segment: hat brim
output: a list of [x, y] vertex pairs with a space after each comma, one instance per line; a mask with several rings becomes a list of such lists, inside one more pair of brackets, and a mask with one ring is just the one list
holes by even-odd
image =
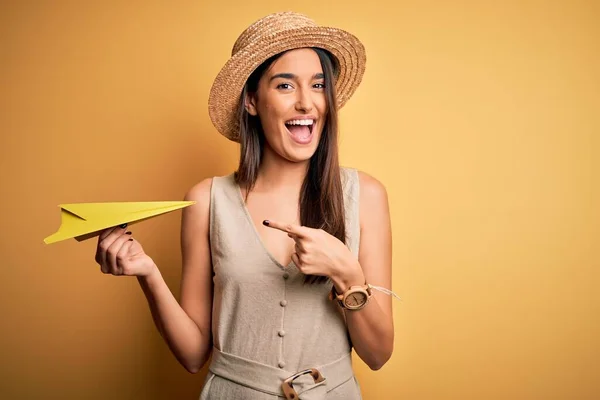
[[285, 30], [271, 36], [268, 41], [257, 41], [240, 50], [227, 61], [213, 82], [209, 97], [209, 115], [213, 124], [219, 132], [232, 141], [239, 142], [239, 124], [237, 120], [237, 109], [242, 90], [248, 78], [256, 68], [269, 58], [282, 52], [298, 48], [315, 47], [327, 50], [336, 58], [339, 68], [339, 74], [335, 85], [338, 109], [343, 107], [356, 90], [360, 83], [364, 74], [366, 63], [366, 56], [364, 46], [355, 36], [343, 30], [335, 28], [316, 26]]

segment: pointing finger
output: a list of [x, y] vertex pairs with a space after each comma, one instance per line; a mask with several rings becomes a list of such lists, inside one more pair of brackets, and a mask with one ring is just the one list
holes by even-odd
[[288, 224], [290, 223], [285, 224], [278, 222], [274, 221], [264, 220], [263, 223], [266, 226], [277, 229], [284, 232], [288, 232], [288, 236], [293, 237], [289, 235], [300, 237], [304, 237], [306, 233], [305, 231], [305, 227], [295, 224]]

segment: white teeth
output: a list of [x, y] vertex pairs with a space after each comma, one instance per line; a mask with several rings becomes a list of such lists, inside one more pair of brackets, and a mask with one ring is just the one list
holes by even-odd
[[310, 119], [305, 119], [307, 120], [294, 120], [288, 121], [287, 120], [286, 125], [312, 125], [314, 121]]

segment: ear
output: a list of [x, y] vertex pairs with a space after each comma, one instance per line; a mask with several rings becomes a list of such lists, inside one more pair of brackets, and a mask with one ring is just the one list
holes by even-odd
[[246, 94], [245, 103], [245, 108], [248, 113], [253, 116], [255, 116], [258, 114], [257, 110], [256, 101], [256, 97], [255, 93], [248, 93]]

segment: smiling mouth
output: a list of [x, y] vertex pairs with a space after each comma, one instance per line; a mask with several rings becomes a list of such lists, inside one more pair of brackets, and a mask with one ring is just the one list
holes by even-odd
[[295, 120], [291, 120], [284, 123], [290, 132], [294, 130], [306, 130], [307, 126], [309, 134], [312, 133], [313, 128], [315, 121], [314, 119], [297, 119]]
[[299, 144], [307, 144], [311, 142], [314, 125], [315, 120], [311, 119], [295, 119], [295, 120], [286, 121], [285, 125], [290, 135], [295, 142]]

